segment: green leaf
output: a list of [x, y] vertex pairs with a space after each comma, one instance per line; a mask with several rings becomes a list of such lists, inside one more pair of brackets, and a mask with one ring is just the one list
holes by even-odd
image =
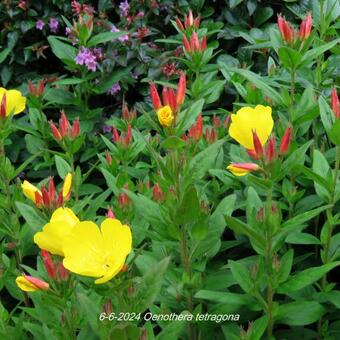
[[203, 105], [204, 105], [204, 101], [205, 100], [201, 99], [194, 103], [188, 108], [180, 113], [180, 122], [177, 128], [176, 127], [176, 132], [177, 136], [182, 136], [195, 122], [197, 118], [202, 111]]
[[[330, 187], [332, 180], [329, 176], [330, 174], [330, 168], [328, 163], [326, 159], [322, 153], [319, 150], [315, 149], [313, 153], [313, 171], [318, 175], [321, 177], [326, 178], [326, 182], [329, 183], [326, 187]], [[315, 190], [318, 196], [323, 199], [327, 202], [329, 201], [329, 190], [325, 189], [323, 185], [321, 186], [316, 180], [314, 183]], [[329, 179], [329, 182], [327, 182], [327, 179]]]
[[293, 302], [279, 306], [276, 317], [277, 322], [293, 326], [302, 326], [310, 324], [315, 322], [319, 320], [323, 314], [324, 314], [325, 310], [323, 306], [317, 302], [313, 301], [297, 301]]
[[135, 291], [134, 296], [136, 297], [132, 304], [133, 305], [131, 310], [135, 310], [137, 312], [143, 312], [150, 307], [158, 295], [163, 283], [163, 277], [166, 272], [170, 259], [170, 257], [166, 257], [158, 263], [153, 266], [141, 279], [138, 284], [135, 285]]
[[225, 216], [225, 220], [226, 220], [228, 226], [234, 231], [239, 234], [242, 234], [248, 236], [251, 240], [255, 241], [258, 245], [263, 245], [264, 243], [264, 239], [261, 234], [260, 234], [243, 222], [231, 216]]
[[71, 168], [70, 166], [64, 159], [57, 155], [55, 155], [55, 161], [58, 174], [61, 178], [63, 178], [65, 177], [67, 173], [71, 172]]
[[226, 68], [223, 64], [219, 63], [219, 65], [224, 76], [227, 78], [225, 74], [223, 73], [223, 69], [227, 74], [228, 76], [229, 72], [234, 72], [240, 74], [254, 84], [258, 89], [262, 90], [264, 94], [270, 98], [275, 102], [283, 106], [284, 102], [280, 94], [270, 86], [268, 85], [268, 81], [265, 81], [269, 78], [265, 78], [260, 76], [255, 73], [248, 70], [231, 67]]
[[283, 294], [288, 294], [292, 292], [296, 291], [310, 285], [319, 280], [327, 273], [334, 268], [340, 265], [340, 261], [330, 263], [317, 267], [309, 268], [292, 276], [284, 283], [279, 287], [278, 286], [277, 292]]
[[285, 241], [286, 243], [295, 244], [320, 244], [320, 240], [316, 237], [313, 235], [306, 233], [299, 232], [295, 232], [288, 235]]
[[278, 282], [281, 282], [279, 283], [286, 281], [290, 274], [293, 263], [293, 257], [294, 253], [293, 249], [289, 249], [289, 251], [285, 253], [281, 259], [280, 263], [281, 263], [278, 275]]
[[192, 178], [198, 179], [203, 177], [207, 173], [209, 169], [213, 168], [221, 148], [224, 143], [224, 140], [220, 140], [209, 146], [199, 153], [194, 156], [189, 165], [189, 173]]
[[36, 211], [34, 208], [26, 204], [20, 202], [16, 202], [15, 204], [19, 211], [33, 231], [36, 232], [40, 231], [47, 222], [47, 221], [42, 218]]
[[323, 187], [327, 192], [330, 192], [331, 188], [331, 187], [330, 183], [326, 181], [324, 177], [318, 174], [304, 166], [299, 166], [298, 169], [302, 172], [310, 179], [314, 181], [315, 183], [314, 185], [318, 184], [319, 185]]
[[228, 266], [229, 266], [233, 275], [233, 276], [242, 289], [247, 293], [250, 293], [252, 290], [254, 285], [253, 281], [250, 276], [249, 271], [244, 265], [239, 262], [238, 262], [230, 260], [228, 262]]
[[195, 187], [193, 185], [186, 189], [186, 190], [177, 210], [176, 219], [177, 224], [181, 225], [182, 224], [186, 224], [194, 221], [198, 219], [200, 215], [200, 205]]
[[117, 180], [115, 176], [113, 175], [107, 170], [101, 167], [100, 169], [105, 178], [106, 182], [108, 186], [112, 191], [117, 198], [119, 194], [119, 190], [117, 186]]
[[161, 143], [161, 147], [167, 149], [174, 149], [178, 150], [182, 148], [186, 145], [185, 141], [176, 136], [169, 136]]
[[240, 305], [245, 305], [250, 304], [255, 302], [254, 298], [247, 294], [240, 294], [228, 292], [223, 292], [207, 290], [200, 290], [195, 294], [195, 298], [200, 299], [207, 300], [212, 302], [221, 303]]
[[94, 36], [88, 41], [87, 46], [88, 47], [92, 47], [96, 45], [110, 41], [112, 41], [120, 37], [121, 36], [128, 34], [129, 33], [124, 31], [121, 31], [117, 32], [108, 32], [100, 33]]
[[79, 306], [83, 312], [86, 316], [86, 319], [95, 335], [99, 335], [98, 329], [100, 328], [98, 320], [100, 319], [98, 317], [101, 311], [100, 308], [100, 304], [96, 303], [88, 296], [83, 293], [76, 293], [76, 299], [79, 304]]
[[11, 52], [12, 48], [6, 47], [8, 48], [3, 49], [0, 53], [0, 63], [1, 63], [6, 59], [10, 52]]
[[47, 38], [53, 52], [58, 58], [62, 60], [66, 60], [75, 64], [74, 60], [77, 54], [77, 49], [69, 44], [63, 42], [59, 40], [57, 36], [52, 36], [52, 35]]
[[294, 68], [292, 69], [297, 69], [300, 63], [302, 56], [299, 52], [289, 47], [283, 47], [279, 48], [278, 53], [280, 60], [285, 67], [289, 69]]
[[330, 107], [326, 101], [323, 97], [324, 96], [320, 96], [319, 99], [319, 108], [321, 120], [326, 131], [328, 133], [331, 129], [333, 125], [334, 118], [334, 114]]
[[337, 119], [333, 125], [329, 133], [330, 138], [333, 143], [338, 146], [340, 146], [340, 119]]
[[108, 91], [112, 86], [114, 84], [125, 79], [129, 74], [134, 65], [131, 65], [123, 69], [119, 69], [114, 71], [109, 75], [101, 77], [99, 83], [95, 85], [92, 89], [93, 92], [98, 94], [102, 94]]
[[317, 57], [325, 52], [330, 49], [337, 45], [340, 41], [340, 39], [336, 39], [323, 45], [312, 49], [306, 52], [303, 56], [301, 62], [304, 65], [309, 63], [316, 59]]

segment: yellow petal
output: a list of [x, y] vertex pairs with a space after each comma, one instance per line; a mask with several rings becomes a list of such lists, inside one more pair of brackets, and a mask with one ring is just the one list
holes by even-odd
[[64, 256], [63, 247], [63, 243], [64, 239], [71, 231], [74, 227], [79, 221], [79, 220], [70, 208], [58, 208], [53, 214], [51, 218], [50, 222], [45, 225], [42, 232], [39, 232], [34, 235], [34, 242], [38, 245], [40, 249], [48, 250], [51, 254], [57, 255]]
[[6, 116], [8, 116], [11, 114], [15, 115], [21, 112], [25, 109], [26, 103], [26, 98], [22, 95], [20, 91], [16, 90], [7, 90], [3, 88], [0, 88], [0, 103], [1, 103], [3, 95], [6, 94]]
[[237, 113], [231, 115], [231, 120], [232, 122], [229, 128], [229, 135], [233, 138], [243, 146], [247, 149], [254, 150], [252, 130], [256, 132], [263, 146], [265, 144], [273, 128], [274, 123], [272, 117], [272, 109], [268, 106], [258, 105], [254, 108], [248, 107], [244, 107], [237, 111]]
[[18, 276], [16, 279], [16, 283], [19, 288], [24, 291], [29, 292], [35, 291], [39, 290], [34, 284], [30, 282], [23, 276]]
[[101, 232], [103, 236], [105, 247], [107, 252], [114, 255], [123, 253], [125, 256], [131, 252], [132, 244], [132, 238], [131, 229], [126, 225], [122, 225], [120, 221], [116, 219], [108, 218], [102, 222], [101, 227]]
[[171, 126], [172, 123], [174, 119], [174, 116], [171, 107], [167, 105], [160, 108], [157, 112], [158, 119], [161, 125], [167, 127]]
[[95, 284], [102, 284], [110, 280], [119, 273], [122, 269], [124, 265], [126, 257], [127, 256], [123, 257], [119, 256], [121, 257], [116, 258], [116, 263], [110, 267], [102, 277], [96, 280], [95, 279]]
[[226, 168], [230, 171], [236, 176], [242, 176], [246, 175], [251, 172], [251, 170], [243, 169], [237, 167], [233, 165], [230, 165]]
[[67, 198], [69, 196], [71, 188], [72, 182], [72, 174], [68, 172], [64, 179], [64, 182], [62, 192], [63, 198]]
[[97, 277], [103, 276], [107, 269], [105, 266], [105, 260], [106, 254], [103, 239], [98, 226], [92, 222], [85, 221], [77, 224], [70, 233], [64, 240], [63, 247], [64, 256], [65, 256], [63, 263], [65, 268], [73, 272], [81, 275]]
[[35, 202], [35, 192], [38, 192], [41, 196], [41, 191], [36, 187], [29, 182], [25, 180], [21, 185], [21, 187], [23, 191], [24, 195], [32, 201]]

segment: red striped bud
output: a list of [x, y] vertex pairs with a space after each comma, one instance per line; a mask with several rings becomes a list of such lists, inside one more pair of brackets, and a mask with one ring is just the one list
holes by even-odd
[[256, 131], [254, 131], [252, 132], [253, 136], [253, 141], [254, 149], [256, 154], [259, 159], [262, 158], [263, 154], [263, 149], [262, 144], [257, 134], [256, 135]]
[[49, 276], [52, 280], [54, 280], [56, 276], [56, 268], [52, 259], [48, 251], [42, 249], [41, 254], [45, 268]]
[[186, 74], [184, 73], [182, 73], [179, 80], [177, 89], [177, 93], [176, 97], [177, 105], [180, 106], [183, 104], [185, 98], [186, 86]]
[[150, 85], [150, 91], [151, 99], [153, 104], [154, 110], [158, 110], [162, 105], [162, 103], [161, 101], [155, 85], [152, 82]]
[[287, 127], [284, 134], [280, 144], [280, 154], [282, 155], [286, 154], [289, 150], [290, 143], [291, 139], [291, 127]]

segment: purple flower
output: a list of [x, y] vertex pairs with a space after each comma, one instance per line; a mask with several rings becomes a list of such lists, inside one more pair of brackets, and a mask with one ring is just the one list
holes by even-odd
[[130, 8], [128, 1], [126, 0], [125, 1], [120, 3], [119, 7], [120, 11], [120, 15], [124, 17], [128, 16], [129, 6]]
[[[129, 40], [129, 36], [127, 35], [123, 35], [119, 37], [118, 36], [118, 40], [121, 42], [124, 42], [128, 40]], [[120, 30], [114, 25], [112, 25], [111, 30], [111, 32], [115, 33], [116, 32], [120, 32]], [[116, 40], [115, 38], [114, 40]]]
[[142, 11], [138, 12], [137, 17], [138, 18], [143, 18], [144, 17], [144, 13], [145, 12]]
[[86, 66], [88, 70], [93, 71], [93, 72], [96, 71], [97, 65], [96, 57], [94, 53], [89, 49], [82, 46], [80, 51], [75, 58], [75, 60], [76, 64], [80, 65], [84, 65]]
[[104, 125], [102, 129], [103, 131], [103, 133], [110, 133], [112, 130], [112, 126], [106, 125]]
[[118, 84], [120, 83], [117, 83], [113, 84], [111, 88], [108, 90], [108, 94], [113, 95], [114, 95], [120, 91], [121, 89], [120, 85]]
[[72, 31], [68, 26], [67, 28], [66, 26], [65, 31], [66, 36], [68, 36], [72, 35]]
[[49, 23], [49, 25], [51, 32], [56, 33], [58, 29], [59, 25], [59, 21], [55, 18], [50, 18]]
[[43, 29], [45, 25], [45, 24], [40, 18], [36, 23], [36, 29], [40, 30], [44, 30]]

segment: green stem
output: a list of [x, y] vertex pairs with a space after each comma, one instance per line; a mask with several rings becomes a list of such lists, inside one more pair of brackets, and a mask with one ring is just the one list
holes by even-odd
[[273, 324], [274, 326], [273, 317], [273, 299], [274, 295], [272, 278], [273, 274], [272, 265], [272, 256], [273, 258], [272, 249], [272, 224], [270, 220], [270, 217], [272, 213], [272, 189], [270, 189], [268, 193], [267, 200], [266, 219], [267, 223], [266, 242], [265, 257], [265, 261], [267, 277], [267, 314], [268, 318], [267, 335], [269, 340], [272, 336], [273, 332]]

